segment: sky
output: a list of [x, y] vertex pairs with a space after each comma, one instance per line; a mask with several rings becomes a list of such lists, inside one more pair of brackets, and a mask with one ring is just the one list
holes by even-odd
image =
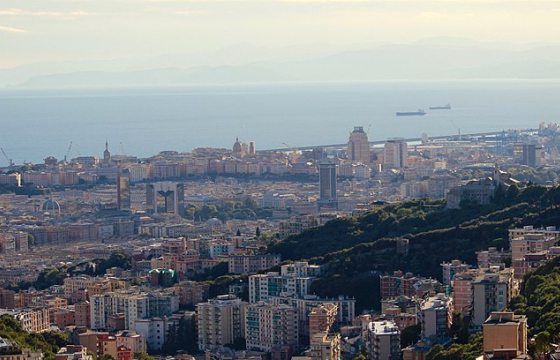
[[522, 43], [535, 42], [560, 42], [560, 0], [541, 1], [499, 0], [1, 0], [0, 5], [0, 69], [38, 62], [90, 61], [145, 58], [166, 54], [209, 51], [241, 43], [273, 48], [314, 43], [348, 46], [355, 44], [387, 42], [407, 43], [430, 37], [462, 37], [480, 41]]

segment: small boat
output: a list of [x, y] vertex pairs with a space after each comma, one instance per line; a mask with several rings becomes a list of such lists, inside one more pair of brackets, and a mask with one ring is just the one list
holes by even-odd
[[421, 116], [426, 115], [426, 112], [422, 109], [417, 110], [419, 111], [403, 112], [396, 112], [396, 116]]
[[449, 103], [444, 106], [441, 106], [429, 107], [430, 110], [449, 110], [451, 109], [451, 105]]

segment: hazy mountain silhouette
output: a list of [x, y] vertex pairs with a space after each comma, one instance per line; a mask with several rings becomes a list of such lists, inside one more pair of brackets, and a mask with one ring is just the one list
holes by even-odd
[[[4, 79], [6, 74], [12, 79], [30, 74], [28, 79], [22, 79], [18, 85], [22, 87], [78, 87], [129, 86], [256, 83], [279, 82], [346, 82], [388, 80], [415, 80], [490, 79], [518, 78], [523, 79], [543, 79], [560, 78], [560, 44], [532, 44], [482, 43], [467, 39], [433, 38], [409, 44], [356, 45], [357, 50], [341, 50], [324, 45], [306, 46], [278, 49], [259, 48], [245, 43], [209, 53], [168, 55], [137, 62], [134, 66], [126, 66], [126, 60], [101, 63], [65, 64], [65, 71], [56, 71], [58, 65], [37, 64], [13, 69], [5, 69], [0, 72], [0, 80]], [[33, 71], [42, 73], [32, 75]], [[10, 82], [0, 81], [4, 85]]]

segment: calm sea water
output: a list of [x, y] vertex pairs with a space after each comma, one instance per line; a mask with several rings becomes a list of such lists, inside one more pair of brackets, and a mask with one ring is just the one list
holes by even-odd
[[[345, 143], [354, 126], [360, 125], [369, 130], [369, 140], [381, 140], [391, 137], [419, 137], [423, 131], [433, 136], [450, 134], [495, 131], [513, 128], [536, 128], [540, 122], [556, 122], [560, 120], [560, 81], [515, 81], [416, 82], [386, 82], [362, 84], [280, 85], [91, 90], [0, 90], [0, 145], [17, 164], [24, 161], [40, 162], [47, 156], [64, 157], [71, 140], [74, 144], [69, 156], [90, 155], [101, 157], [106, 139], [112, 153], [146, 157], [163, 150], [187, 151], [197, 147], [231, 147], [237, 135], [241, 141], [256, 141], [258, 149], [285, 147], [283, 143], [293, 146]], [[451, 103], [453, 110], [432, 111], [422, 117], [395, 117], [395, 111], [411, 111]], [[6, 165], [6, 160], [0, 155], [0, 166]]]

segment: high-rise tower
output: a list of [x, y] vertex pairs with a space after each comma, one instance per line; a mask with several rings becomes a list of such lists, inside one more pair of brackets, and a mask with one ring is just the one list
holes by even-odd
[[393, 139], [389, 140], [385, 143], [384, 150], [384, 156], [383, 163], [384, 167], [389, 168], [401, 169], [407, 167], [408, 155], [408, 149], [407, 144], [404, 139], [398, 138], [400, 139]]
[[117, 177], [117, 206], [118, 210], [130, 210], [131, 206], [131, 199], [130, 178], [130, 173], [121, 173], [120, 168]]
[[330, 208], [328, 209], [338, 210], [337, 191], [337, 169], [336, 161], [332, 159], [323, 159], [319, 164], [319, 183], [320, 197], [318, 203], [318, 209], [319, 211], [324, 208]]
[[347, 149], [347, 158], [353, 162], [360, 162], [364, 164], [370, 164], [371, 155], [368, 137], [362, 126], [356, 126], [350, 134]]

